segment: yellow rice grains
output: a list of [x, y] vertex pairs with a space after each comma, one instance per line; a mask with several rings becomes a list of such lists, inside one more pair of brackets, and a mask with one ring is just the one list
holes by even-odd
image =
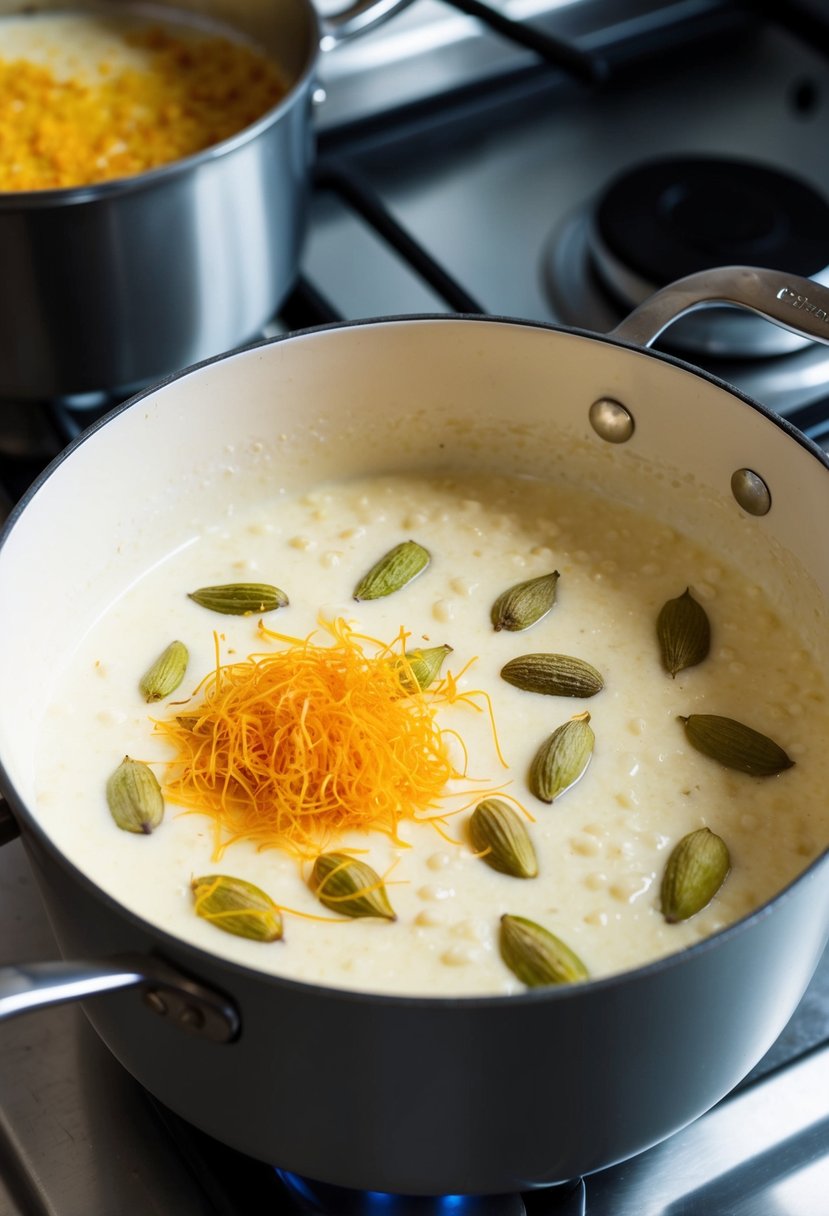
[[0, 192], [65, 188], [132, 176], [198, 152], [241, 131], [272, 108], [287, 91], [277, 68], [263, 55], [242, 44], [217, 36], [175, 31], [169, 27], [126, 27], [120, 35], [127, 53], [120, 64], [118, 54], [95, 63], [92, 70], [67, 73], [46, 54], [0, 59]]

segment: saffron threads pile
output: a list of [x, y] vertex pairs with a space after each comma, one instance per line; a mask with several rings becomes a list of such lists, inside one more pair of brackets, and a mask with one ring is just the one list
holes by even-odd
[[398, 828], [402, 820], [441, 820], [439, 804], [450, 780], [464, 776], [450, 758], [447, 734], [436, 721], [436, 709], [442, 704], [464, 700], [480, 709], [470, 698], [481, 694], [461, 693], [450, 675], [425, 692], [415, 690], [402, 629], [392, 646], [354, 633], [342, 620], [325, 625], [332, 639], [324, 645], [271, 632], [260, 624], [260, 634], [281, 648], [221, 666], [217, 649], [216, 667], [177, 716], [155, 724], [175, 751], [165, 779], [165, 791], [179, 806], [211, 816], [215, 829], [215, 856], [236, 840], [248, 840], [260, 848], [281, 848], [301, 858], [316, 857], [328, 841], [347, 831], [380, 831], [399, 844]]

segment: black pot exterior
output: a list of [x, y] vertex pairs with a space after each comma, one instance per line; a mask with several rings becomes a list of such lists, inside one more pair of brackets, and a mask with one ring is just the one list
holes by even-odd
[[500, 1193], [563, 1181], [630, 1157], [672, 1134], [711, 1107], [749, 1071], [784, 1028], [821, 957], [829, 923], [829, 855], [753, 918], [677, 956], [634, 973], [565, 989], [531, 992], [521, 997], [451, 1000], [387, 998], [289, 983], [234, 967], [157, 935], [114, 906], [35, 839], [26, 840], [63, 951], [71, 958], [138, 950], [157, 953], [208, 985], [232, 994], [241, 1013], [242, 1035], [228, 1047], [198, 1041], [154, 1017], [134, 991], [87, 1002], [87, 1014], [116, 1057], [159, 1101], [208, 1134], [253, 1157], [329, 1184], [404, 1194]]

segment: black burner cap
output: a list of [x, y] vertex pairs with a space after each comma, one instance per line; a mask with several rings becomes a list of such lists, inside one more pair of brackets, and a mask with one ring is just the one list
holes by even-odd
[[809, 185], [783, 171], [752, 162], [708, 157], [659, 159], [640, 164], [614, 179], [600, 198], [594, 218], [598, 236], [611, 255], [628, 270], [655, 288], [691, 273], [720, 265], [737, 264], [762, 266], [811, 277], [829, 266], [829, 204]]

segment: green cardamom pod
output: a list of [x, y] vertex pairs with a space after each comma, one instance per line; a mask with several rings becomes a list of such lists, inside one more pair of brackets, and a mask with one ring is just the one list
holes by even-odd
[[555, 603], [557, 586], [560, 575], [557, 570], [548, 574], [519, 583], [502, 593], [495, 601], [491, 610], [491, 620], [495, 630], [523, 631], [539, 621], [551, 610]]
[[164, 800], [158, 780], [147, 764], [126, 756], [108, 779], [106, 787], [106, 796], [112, 818], [120, 829], [135, 833], [148, 835], [161, 823], [164, 813]]
[[534, 847], [525, 822], [512, 807], [501, 799], [489, 798], [478, 804], [469, 819], [468, 830], [472, 846], [486, 864], [496, 871], [518, 878], [534, 878], [539, 871]]
[[730, 870], [730, 852], [723, 840], [706, 827], [690, 833], [681, 839], [671, 852], [665, 868], [661, 885], [661, 903], [663, 915], [669, 924], [689, 919], [703, 909], [717, 893]]
[[191, 880], [191, 887], [194, 897], [196, 914], [225, 932], [255, 941], [270, 942], [281, 939], [283, 935], [282, 915], [280, 909], [266, 893], [250, 882], [234, 877], [222, 875], [208, 875]]
[[[448, 654], [452, 652], [452, 647], [445, 644], [439, 646], [413, 650], [405, 652], [405, 658], [414, 683], [411, 691], [422, 691], [429, 687], [439, 675], [443, 663]], [[410, 685], [409, 671], [403, 666], [403, 681], [405, 685]]]
[[139, 684], [140, 691], [147, 703], [158, 701], [172, 694], [180, 685], [184, 677], [189, 659], [189, 653], [185, 644], [180, 641], [174, 641], [169, 644], [144, 675]]
[[526, 654], [511, 660], [501, 669], [501, 676], [507, 682], [523, 690], [552, 695], [586, 698], [596, 695], [604, 686], [603, 677], [593, 666], [581, 659], [561, 654], [547, 653]]
[[710, 714], [696, 714], [680, 718], [689, 741], [696, 750], [728, 767], [755, 776], [773, 776], [791, 767], [795, 763], [780, 746], [768, 737], [736, 720], [722, 716]]
[[280, 589], [270, 584], [260, 583], [236, 583], [204, 587], [190, 593], [189, 597], [201, 606], [218, 613], [229, 615], [243, 615], [270, 612], [288, 605], [288, 596]]
[[674, 679], [678, 672], [698, 664], [707, 657], [710, 649], [710, 621], [704, 609], [693, 597], [688, 587], [681, 596], [667, 601], [659, 612], [657, 620], [657, 635], [665, 668]]
[[358, 584], [354, 592], [354, 599], [360, 601], [382, 598], [400, 590], [424, 570], [430, 561], [430, 553], [415, 541], [409, 540], [396, 546], [375, 564]]
[[379, 917], [395, 921], [396, 916], [389, 902], [383, 882], [377, 873], [366, 863], [347, 854], [333, 852], [320, 855], [315, 861], [309, 883], [311, 889], [323, 905], [331, 910], [352, 918], [365, 917]]
[[502, 959], [510, 970], [528, 987], [535, 987], [577, 982], [588, 978], [588, 971], [579, 957], [555, 935], [534, 922], [523, 917], [506, 914], [501, 917], [500, 939], [499, 943]]
[[531, 764], [528, 781], [531, 792], [542, 801], [552, 803], [579, 780], [584, 773], [592, 757], [595, 739], [594, 733], [590, 725], [590, 714], [586, 712], [575, 716], [557, 728], [538, 750]]

